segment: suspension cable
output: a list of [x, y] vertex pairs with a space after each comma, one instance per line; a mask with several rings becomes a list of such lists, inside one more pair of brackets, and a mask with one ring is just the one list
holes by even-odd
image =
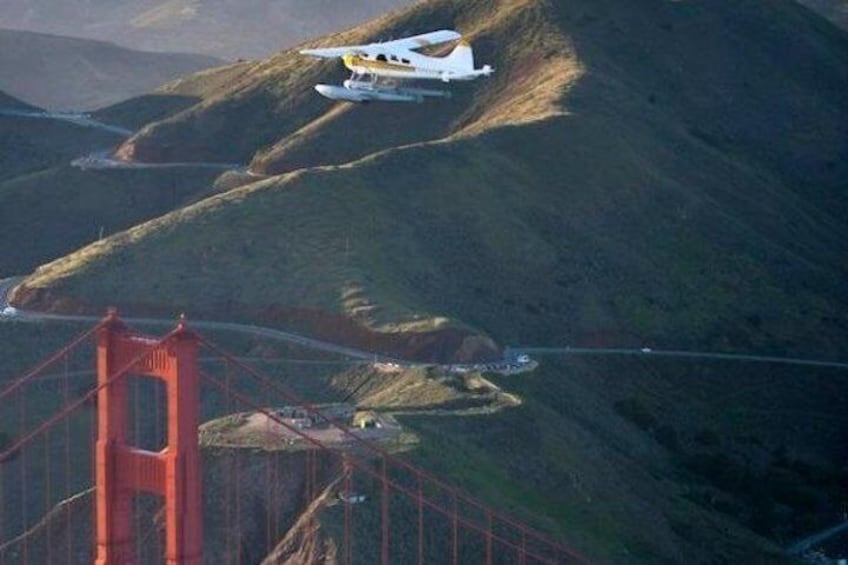
[[5, 388], [0, 394], [0, 401], [19, 388], [29, 380], [38, 375], [51, 365], [73, 350], [92, 335], [103, 326], [103, 321], [88, 330], [80, 334], [65, 346], [56, 351], [43, 361], [25, 373]]
[[171, 332], [158, 340], [153, 341], [148, 345], [134, 358], [109, 378], [50, 418], [39, 425], [33, 430], [22, 436], [4, 451], [0, 452], [0, 460], [4, 459], [16, 450], [21, 448], [33, 438], [63, 419], [94, 397], [100, 390], [121, 378], [131, 371], [156, 348], [160, 347], [173, 337], [176, 332]]

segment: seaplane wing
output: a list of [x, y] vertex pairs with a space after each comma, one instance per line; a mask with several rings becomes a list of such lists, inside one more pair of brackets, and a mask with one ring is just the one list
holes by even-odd
[[451, 30], [440, 30], [386, 42], [377, 45], [389, 49], [410, 50], [420, 49], [427, 46], [440, 44], [460, 39], [462, 36], [458, 32]]
[[385, 42], [362, 45], [356, 45], [325, 48], [305, 49], [299, 52], [304, 55], [325, 58], [335, 58], [350, 54], [365, 55], [375, 55], [379, 53], [409, 51], [460, 39], [462, 35], [452, 30], [440, 30], [409, 37]]
[[371, 46], [367, 45], [361, 46], [347, 46], [327, 48], [304, 49], [299, 51], [300, 54], [321, 58], [337, 58], [349, 54], [358, 54], [365, 53], [365, 49]]

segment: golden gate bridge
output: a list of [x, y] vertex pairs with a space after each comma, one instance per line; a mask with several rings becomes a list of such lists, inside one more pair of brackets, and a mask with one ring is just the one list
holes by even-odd
[[[0, 389], [0, 563], [95, 563], [105, 565], [137, 563], [197, 564], [202, 563], [429, 563], [544, 564], [589, 563], [579, 553], [562, 542], [494, 508], [399, 456], [385, 445], [339, 422], [322, 407], [305, 402], [274, 378], [234, 356], [189, 327], [183, 318], [164, 336], [152, 337], [127, 326], [112, 308], [104, 319]], [[252, 448], [203, 444], [201, 422], [242, 423], [248, 414], [261, 416], [265, 426], [253, 430]], [[279, 406], [293, 407], [334, 431], [341, 441], [328, 442], [279, 413]], [[94, 358], [96, 381], [81, 387], [75, 379], [90, 367]], [[285, 429], [287, 447], [281, 449], [274, 429]], [[201, 364], [201, 352], [214, 362]]]

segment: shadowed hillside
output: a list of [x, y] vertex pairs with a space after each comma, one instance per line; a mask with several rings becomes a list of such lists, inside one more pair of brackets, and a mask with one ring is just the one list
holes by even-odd
[[169, 80], [220, 63], [219, 59], [202, 55], [171, 53], [152, 53], [129, 50], [111, 43], [37, 33], [0, 29], [0, 89], [33, 104], [47, 108], [83, 110], [97, 108], [147, 92]]

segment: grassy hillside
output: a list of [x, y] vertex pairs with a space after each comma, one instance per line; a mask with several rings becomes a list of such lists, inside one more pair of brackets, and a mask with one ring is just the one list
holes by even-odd
[[[680, 141], [679, 154], [664, 162], [634, 150], [640, 140], [603, 140], [564, 152], [535, 150], [527, 168], [514, 161], [526, 132], [510, 129], [471, 140], [420, 146], [390, 152], [347, 167], [299, 172], [232, 191], [108, 239], [44, 267], [25, 284], [30, 291], [22, 305], [49, 306], [48, 292], [97, 307], [108, 297], [246, 318], [274, 305], [318, 308], [385, 329], [443, 315], [484, 330], [502, 343], [637, 343], [743, 349], [838, 352], [844, 339], [843, 305], [836, 290], [844, 283], [841, 221], [778, 184], [762, 183], [720, 157], [698, 162], [696, 149]], [[590, 154], [600, 149], [627, 156], [612, 183], [587, 184], [583, 179], [593, 173]], [[584, 140], [612, 125], [603, 121], [568, 127], [558, 121], [533, 127], [534, 136], [547, 139], [584, 134]], [[644, 174], [644, 165], [676, 172], [678, 179]], [[151, 262], [160, 265], [154, 282], [142, 275]], [[773, 190], [793, 205], [785, 207], [767, 200]], [[203, 294], [178, 282], [186, 279], [203, 286]], [[713, 171], [707, 183], [692, 167]]]
[[171, 53], [154, 53], [135, 51], [109, 43], [47, 34], [0, 29], [0, 89], [28, 102], [45, 108], [84, 110], [105, 106], [148, 91], [178, 76], [218, 64], [221, 60], [202, 55]]
[[[373, 107], [355, 112], [344, 106], [334, 106], [313, 91], [315, 82], [339, 82], [346, 74], [338, 61], [320, 61], [297, 55], [296, 50], [286, 51], [265, 60], [233, 66], [230, 72], [207, 72], [175, 83], [162, 92], [202, 96], [203, 102], [165, 120], [151, 124], [123, 145], [119, 152], [123, 157], [146, 161], [235, 160], [246, 161], [255, 155], [254, 169], [275, 172], [317, 162], [314, 156], [301, 157], [305, 149], [323, 146], [321, 163], [340, 163], [387, 147], [428, 139], [436, 139], [458, 131], [506, 123], [523, 122], [561, 112], [555, 103], [565, 87], [581, 73], [568, 39], [555, 26], [540, 2], [465, 3], [461, 8], [449, 2], [431, 2], [415, 6], [398, 16], [390, 15], [350, 31], [326, 37], [309, 45], [355, 44], [441, 27], [454, 27], [462, 30], [477, 46], [477, 59], [490, 62], [500, 69], [495, 79], [455, 87], [457, 98], [448, 102], [436, 102], [418, 107], [412, 105]], [[510, 37], [516, 34], [527, 36], [527, 42], [497, 41], [493, 37]], [[346, 132], [344, 142], [339, 143], [340, 131]]]
[[[813, 371], [729, 363], [694, 363], [686, 361], [553, 357], [543, 357], [541, 370], [518, 377], [488, 377], [521, 400], [519, 405], [483, 414], [444, 410], [433, 416], [426, 404], [444, 397], [444, 382], [432, 375], [426, 387], [415, 372], [375, 376], [362, 383], [363, 370], [349, 372], [332, 380], [344, 395], [354, 390], [357, 403], [393, 413], [417, 439], [415, 449], [403, 455], [529, 523], [556, 535], [600, 563], [789, 563], [780, 548], [793, 539], [837, 520], [844, 495], [845, 424], [842, 410], [848, 391], [838, 370]], [[379, 559], [379, 543], [369, 543], [379, 525], [380, 504], [366, 504], [356, 509], [356, 559], [370, 562]], [[398, 498], [391, 500], [393, 539], [416, 539], [416, 508]], [[425, 559], [437, 563], [449, 550], [450, 532], [428, 522]], [[322, 534], [342, 545], [340, 510], [324, 509], [318, 517]], [[400, 563], [414, 560], [415, 543], [392, 543], [391, 556]], [[355, 487], [371, 500], [380, 500], [376, 486], [363, 479]], [[479, 559], [483, 549], [471, 552], [476, 541], [465, 536], [460, 544], [470, 560]], [[424, 409], [417, 413], [405, 413], [404, 402]]]
[[[847, 393], [844, 385], [821, 394], [806, 392], [840, 379], [838, 373], [814, 373], [722, 365], [707, 367], [675, 363], [644, 363], [545, 359], [539, 372], [516, 379], [495, 380], [524, 399], [522, 406], [485, 417], [451, 418], [404, 417], [401, 421], [415, 431], [421, 442], [411, 458], [538, 525], [555, 532], [601, 563], [781, 563], [780, 546], [801, 532], [812, 531], [835, 519], [839, 512], [832, 503], [844, 496], [840, 467], [845, 454], [832, 449], [844, 441], [844, 421], [839, 408]], [[767, 394], [773, 385], [800, 392], [797, 396]]]
[[[50, 308], [52, 300], [94, 308], [116, 296], [134, 304], [247, 317], [291, 318], [291, 309], [308, 308], [315, 316], [340, 315], [381, 331], [433, 329], [449, 325], [475, 329], [503, 343], [656, 343], [670, 346], [838, 353], [846, 337], [844, 292], [846, 143], [848, 62], [838, 56], [848, 45], [846, 38], [792, 2], [724, 4], [722, 10], [688, 5], [626, 4], [611, 0], [555, 8], [545, 3], [429, 3], [343, 36], [345, 41], [431, 18], [431, 27], [473, 20], [481, 27], [472, 33], [500, 70], [497, 80], [477, 83], [443, 124], [426, 116], [442, 108], [330, 106], [308, 90], [328, 65], [309, 65], [294, 71], [287, 55], [239, 68], [240, 77], [193, 108], [145, 129], [124, 147], [171, 151], [182, 159], [187, 146], [207, 158], [237, 160], [284, 130], [291, 134], [257, 155], [256, 163], [272, 172], [296, 157], [300, 164], [321, 164], [396, 143], [407, 143], [343, 165], [308, 169], [249, 185], [120, 234], [40, 269], [16, 297], [21, 305]], [[526, 66], [539, 51], [531, 45], [502, 40], [523, 29], [550, 50], [544, 65]], [[396, 135], [387, 123], [411, 112], [412, 117]], [[358, 127], [365, 149], [347, 139], [350, 123]], [[527, 87], [545, 86], [525, 99], [519, 76], [528, 72]], [[547, 65], [572, 71], [542, 82]], [[153, 285], [144, 275], [151, 264], [160, 265]], [[428, 143], [411, 140], [415, 136], [448, 138]]]
[[20, 245], [8, 246], [0, 258], [0, 277], [29, 273], [39, 265], [70, 253], [90, 243], [180, 207], [206, 190], [214, 179], [215, 171], [178, 169], [156, 170], [94, 170], [84, 171], [64, 164], [6, 180], [0, 180], [0, 206], [3, 210], [0, 234], [4, 241], [22, 241]]
[[0, 25], [12, 28], [79, 36], [116, 42], [137, 49], [158, 51], [195, 52], [231, 59], [262, 56], [315, 35], [326, 33], [364, 21], [393, 8], [410, 4], [413, 0], [314, 0], [307, 2], [296, 0], [264, 0], [251, 2], [249, 6], [237, 0], [209, 0], [201, 2], [190, 0], [67, 0], [58, 5], [48, 0], [11, 0], [4, 5], [4, 12], [0, 17]]

